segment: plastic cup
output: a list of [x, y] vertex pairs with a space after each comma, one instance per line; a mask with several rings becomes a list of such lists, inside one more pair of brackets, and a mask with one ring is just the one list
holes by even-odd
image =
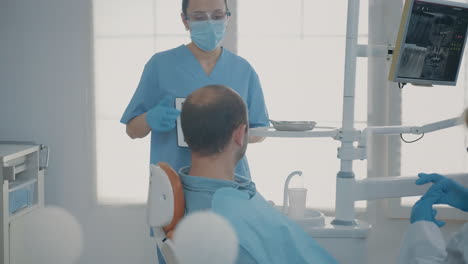
[[289, 202], [288, 212], [288, 216], [295, 219], [303, 219], [305, 216], [306, 199], [307, 193], [307, 189], [303, 188], [289, 188], [288, 190]]

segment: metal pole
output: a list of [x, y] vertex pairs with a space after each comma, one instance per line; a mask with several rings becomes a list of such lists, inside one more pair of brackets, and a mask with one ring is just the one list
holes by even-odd
[[[347, 26], [346, 41], [346, 51], [344, 75], [343, 115], [342, 116], [342, 130], [343, 134], [354, 132], [354, 115], [356, 66], [358, 47], [357, 39], [358, 37], [358, 29], [360, 0], [348, 0]], [[354, 202], [352, 199], [352, 191], [355, 176], [352, 168], [353, 164], [353, 160], [342, 159], [340, 171], [337, 176], [336, 197], [336, 217], [332, 223], [342, 225], [355, 225], [354, 214]], [[345, 137], [341, 142], [341, 149], [347, 149], [353, 148], [353, 140]]]

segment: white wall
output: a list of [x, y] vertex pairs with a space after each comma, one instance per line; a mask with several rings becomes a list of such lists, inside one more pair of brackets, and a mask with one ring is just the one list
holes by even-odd
[[[153, 251], [147, 235], [143, 207], [104, 207], [96, 205], [93, 114], [91, 22], [92, 14], [90, 0], [1, 0], [0, 5], [0, 140], [31, 140], [51, 146], [51, 156], [50, 167], [46, 179], [46, 203], [64, 207], [77, 217], [85, 230], [85, 248], [80, 263], [154, 263]], [[387, 219], [380, 203], [371, 202], [369, 208], [369, 213], [361, 216], [374, 225], [369, 240], [370, 263], [388, 264], [393, 263], [398, 251], [399, 243], [408, 221]], [[449, 224], [443, 229], [445, 236], [456, 230], [460, 224]]]
[[148, 239], [143, 207], [97, 207], [96, 202], [96, 183], [94, 159], [94, 136], [92, 76], [92, 23], [91, 0], [1, 0], [0, 5], [0, 141], [9, 140], [35, 141], [47, 145], [51, 148], [50, 166], [46, 176], [46, 204], [63, 206], [76, 217], [84, 228], [85, 248], [80, 263], [155, 263], [150, 241]]

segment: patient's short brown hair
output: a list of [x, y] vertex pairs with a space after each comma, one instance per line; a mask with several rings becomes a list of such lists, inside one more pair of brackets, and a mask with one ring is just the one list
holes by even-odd
[[247, 109], [245, 104], [241, 96], [231, 89], [222, 85], [211, 85], [200, 88], [189, 95], [183, 105], [181, 115], [181, 124], [185, 139], [190, 149], [194, 152], [207, 156], [221, 152], [226, 146], [231, 138], [233, 132], [241, 125], [248, 124]]

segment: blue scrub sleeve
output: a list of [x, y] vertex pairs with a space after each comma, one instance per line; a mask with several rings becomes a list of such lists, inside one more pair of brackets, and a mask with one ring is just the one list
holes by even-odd
[[249, 83], [248, 96], [247, 101], [247, 105], [249, 112], [249, 122], [250, 128], [261, 127], [265, 127], [269, 126], [269, 118], [268, 113], [265, 102], [264, 97], [259, 78], [256, 72], [253, 69], [252, 72]]
[[145, 66], [144, 70], [141, 77], [139, 84], [133, 96], [122, 117], [120, 122], [127, 125], [129, 121], [138, 116], [146, 112], [152, 108], [156, 104], [155, 100], [157, 99], [156, 93], [157, 89], [157, 83], [155, 80], [154, 75], [156, 74], [156, 70], [152, 64], [151, 63], [151, 59]]

